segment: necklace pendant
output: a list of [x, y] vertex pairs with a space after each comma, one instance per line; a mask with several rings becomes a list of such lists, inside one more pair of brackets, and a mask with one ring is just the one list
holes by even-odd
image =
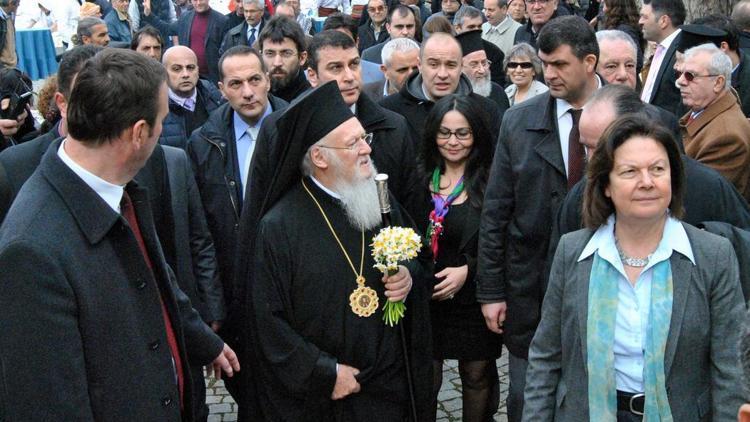
[[[378, 309], [379, 303], [377, 293], [371, 288], [364, 286], [364, 277], [359, 276], [357, 280], [358, 286], [350, 295], [350, 306], [354, 314], [360, 317], [369, 317]], [[362, 284], [360, 284], [360, 277], [362, 280]]]

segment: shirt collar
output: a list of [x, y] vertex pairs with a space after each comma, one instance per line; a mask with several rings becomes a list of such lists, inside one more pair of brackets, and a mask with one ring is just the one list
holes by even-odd
[[249, 128], [254, 135], [253, 138], [257, 140], [259, 130], [261, 126], [263, 121], [267, 116], [271, 114], [273, 110], [269, 101], [266, 106], [264, 113], [255, 125], [251, 126], [244, 121], [239, 115], [236, 111], [233, 111], [233, 124], [235, 136], [235, 140], [238, 140], [244, 136]]
[[671, 45], [672, 43], [679, 34], [682, 31], [679, 28], [676, 30], [659, 43], [663, 48], [668, 49]]
[[192, 95], [189, 97], [182, 97], [174, 93], [169, 87], [168, 91], [168, 95], [171, 100], [182, 107], [186, 108], [185, 103], [188, 99], [192, 100], [194, 105], [196, 104], [197, 96], [197, 88], [194, 88]]
[[496, 25], [492, 25], [487, 22], [489, 27], [489, 30], [492, 30], [499, 31], [501, 27], [505, 24], [510, 17], [507, 14], [504, 19]]
[[[677, 252], [685, 256], [695, 265], [695, 260], [689, 239], [683, 225], [676, 219], [670, 215], [667, 219], [664, 228], [662, 238], [659, 243], [644, 271], [656, 264], [662, 261], [669, 259], [673, 251]], [[608, 218], [607, 223], [598, 228], [592, 237], [586, 245], [578, 259], [578, 262], [582, 261], [592, 255], [596, 252], [602, 258], [606, 260], [623, 273], [624, 271], [615, 243], [614, 231], [615, 225], [615, 217], [614, 214]]]
[[78, 177], [82, 179], [84, 183], [97, 193], [107, 204], [111, 208], [117, 213], [120, 214], [120, 205], [123, 195], [124, 187], [110, 183], [87, 170], [74, 161], [66, 152], [64, 147], [67, 140], [63, 140], [58, 150], [58, 156]]
[[339, 200], [342, 198], [340, 195], [326, 187], [314, 177], [310, 176], [311, 179], [319, 188], [332, 197]]

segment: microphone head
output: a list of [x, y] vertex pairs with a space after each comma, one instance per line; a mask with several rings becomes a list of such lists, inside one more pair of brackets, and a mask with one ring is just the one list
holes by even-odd
[[378, 197], [380, 208], [382, 214], [390, 213], [391, 209], [387, 183], [388, 181], [388, 174], [380, 173], [375, 176], [375, 182], [377, 187]]

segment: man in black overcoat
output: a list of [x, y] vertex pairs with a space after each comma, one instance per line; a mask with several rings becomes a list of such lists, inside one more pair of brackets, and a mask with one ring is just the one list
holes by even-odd
[[167, 109], [166, 74], [157, 62], [129, 50], [111, 49], [89, 60], [78, 75], [68, 103], [68, 137], [55, 141], [46, 152], [39, 167], [18, 194], [0, 230], [0, 305], [4, 310], [0, 318], [5, 333], [0, 338], [2, 365], [2, 420], [107, 420], [116, 421], [153, 420], [176, 421], [193, 420], [193, 386], [188, 364], [188, 350], [192, 361], [210, 365], [230, 376], [240, 368], [235, 353], [204, 324], [176, 283], [157, 238], [146, 190], [132, 181], [155, 147]]

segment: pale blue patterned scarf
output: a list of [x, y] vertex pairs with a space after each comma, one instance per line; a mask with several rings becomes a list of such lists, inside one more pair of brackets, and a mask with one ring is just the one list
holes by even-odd
[[[617, 406], [613, 348], [616, 316], [618, 304], [618, 280], [621, 274], [607, 261], [595, 253], [589, 283], [587, 329], [587, 358], [589, 413], [590, 421], [616, 421]], [[644, 422], [673, 422], [665, 385], [664, 356], [671, 318], [673, 297], [673, 284], [671, 266], [668, 259], [653, 265], [651, 285], [650, 313], [646, 336], [644, 367], [644, 377], [645, 399]]]

